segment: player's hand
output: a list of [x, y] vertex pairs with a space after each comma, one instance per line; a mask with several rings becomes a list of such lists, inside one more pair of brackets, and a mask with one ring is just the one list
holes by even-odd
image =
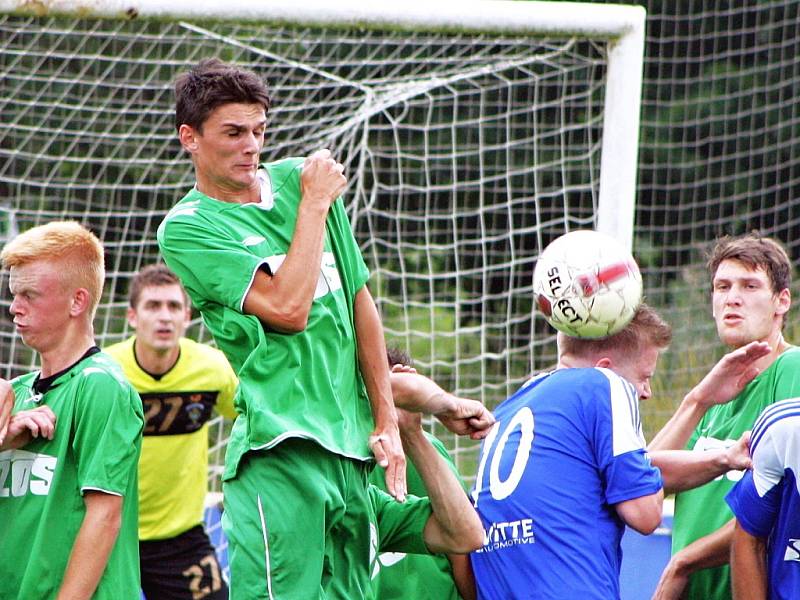
[[758, 375], [760, 371], [755, 363], [760, 359], [768, 355], [772, 351], [768, 343], [755, 341], [730, 352], [723, 356], [697, 386], [690, 392], [696, 396], [699, 402], [707, 407], [716, 404], [723, 404], [733, 399], [754, 378]]
[[26, 444], [33, 439], [41, 437], [52, 440], [55, 432], [56, 416], [48, 406], [41, 406], [34, 409], [21, 411], [11, 416], [6, 439], [4, 443], [4, 448], [18, 448]]
[[387, 491], [400, 502], [404, 502], [406, 495], [406, 461], [399, 433], [397, 421], [393, 420], [390, 424], [377, 427], [369, 438], [369, 446], [374, 455], [379, 466], [385, 468], [385, 478]]
[[391, 372], [396, 373], [407, 373], [416, 374], [417, 370], [413, 367], [409, 365], [406, 365], [398, 363], [391, 366]]
[[343, 174], [344, 166], [333, 158], [329, 150], [323, 149], [315, 152], [306, 158], [303, 165], [300, 182], [303, 202], [312, 203], [327, 212], [331, 205], [344, 190], [347, 184], [347, 180]]
[[752, 462], [749, 447], [750, 437], [751, 431], [746, 431], [735, 444], [726, 449], [726, 455], [728, 464], [731, 470], [744, 470], [752, 468]]
[[680, 600], [682, 599], [689, 580], [689, 575], [682, 570], [679, 565], [679, 560], [680, 552], [672, 557], [662, 574], [652, 598], [652, 600]]
[[475, 441], [485, 438], [488, 434], [496, 420], [481, 402], [474, 400], [462, 398], [448, 394], [450, 408], [446, 411], [434, 414], [447, 429], [459, 435], [468, 436]]
[[12, 387], [10, 383], [4, 379], [0, 379], [0, 445], [1, 447], [7, 435], [11, 417], [11, 412], [14, 405], [15, 395]]

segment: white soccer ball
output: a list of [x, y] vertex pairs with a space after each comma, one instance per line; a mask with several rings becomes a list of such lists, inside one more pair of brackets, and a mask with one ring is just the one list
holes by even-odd
[[609, 336], [622, 330], [631, 320], [642, 299], [642, 279], [638, 266], [629, 251], [612, 237], [595, 231], [581, 230], [565, 234], [548, 245], [538, 258], [533, 277], [535, 299], [538, 309], [552, 326], [570, 336], [593, 339]]

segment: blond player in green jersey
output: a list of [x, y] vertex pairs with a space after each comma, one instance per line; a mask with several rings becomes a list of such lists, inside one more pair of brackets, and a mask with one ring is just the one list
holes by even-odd
[[10, 270], [9, 286], [13, 297], [10, 312], [22, 341], [36, 352], [42, 368], [12, 381], [15, 397], [14, 415], [0, 455], [0, 598], [41, 598], [115, 600], [137, 598], [139, 591], [137, 523], [137, 468], [143, 424], [142, 403], [113, 360], [95, 346], [92, 320], [104, 286], [103, 249], [96, 237], [76, 222], [55, 222], [32, 228], [8, 243], [0, 254], [3, 267]]
[[215, 551], [203, 527], [204, 508], [208, 487], [208, 421], [216, 412], [235, 419], [233, 400], [237, 385], [236, 377], [224, 356], [219, 350], [183, 337], [190, 320], [190, 304], [178, 278], [162, 263], [144, 266], [131, 281], [127, 319], [135, 334], [124, 341], [107, 348], [106, 352], [118, 361], [126, 376], [142, 397], [146, 418], [139, 469], [139, 541], [142, 588], [147, 598], [163, 600], [222, 600], [229, 596]]

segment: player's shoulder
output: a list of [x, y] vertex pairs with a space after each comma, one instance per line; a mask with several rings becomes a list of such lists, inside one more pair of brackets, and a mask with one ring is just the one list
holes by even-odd
[[182, 337], [179, 341], [181, 356], [186, 358], [188, 362], [195, 363], [199, 361], [206, 363], [211, 366], [222, 364], [223, 365], [227, 364], [227, 360], [224, 354], [220, 350], [205, 343], [198, 342], [190, 338]]
[[299, 178], [305, 158], [303, 157], [289, 157], [271, 162], [262, 164], [262, 168], [266, 169], [269, 176], [272, 187], [273, 193], [277, 193], [282, 188], [288, 185], [295, 184], [299, 181]]
[[133, 390], [132, 386], [124, 375], [120, 366], [116, 360], [110, 355], [103, 350], [92, 355], [77, 365], [73, 370], [73, 375], [78, 378], [83, 380], [90, 381], [95, 384], [113, 388], [118, 388], [122, 391], [128, 392]]
[[124, 340], [104, 347], [103, 351], [119, 363], [129, 357], [133, 351], [132, 349], [135, 337], [134, 335]]
[[751, 434], [750, 447], [753, 453], [765, 439], [770, 439], [780, 444], [792, 438], [800, 428], [800, 397], [779, 401], [769, 406], [763, 411], [754, 424]]
[[800, 367], [800, 347], [796, 346], [791, 346], [779, 355], [775, 360], [775, 364], [778, 369], [785, 369], [787, 368], [792, 369]]

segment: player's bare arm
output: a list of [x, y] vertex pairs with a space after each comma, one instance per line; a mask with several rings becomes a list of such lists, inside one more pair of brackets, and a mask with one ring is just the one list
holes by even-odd
[[86, 491], [83, 497], [86, 509], [86, 513], [72, 549], [57, 600], [89, 600], [93, 595], [102, 576], [120, 530], [123, 497], [96, 491]]
[[427, 547], [433, 552], [456, 553], [463, 554], [479, 548], [483, 543], [483, 528], [479, 517], [463, 488], [444, 460], [426, 438], [421, 427], [421, 414], [398, 409], [398, 417], [404, 448], [413, 462], [422, 479], [431, 502], [433, 512], [424, 529], [424, 537]]
[[5, 440], [8, 430], [15, 398], [12, 386], [7, 380], [0, 379], [0, 449]]
[[700, 452], [685, 450], [666, 450], [650, 452], [651, 462], [661, 470], [664, 486], [667, 493], [671, 493], [689, 490], [704, 484], [732, 470], [743, 470], [752, 468], [752, 462], [749, 451], [749, 444], [750, 432], [745, 432], [736, 443], [725, 449], [711, 450]]
[[394, 365], [390, 377], [395, 406], [408, 410], [434, 415], [452, 432], [478, 440], [486, 437], [495, 421], [493, 416], [481, 402], [456, 396], [447, 392], [430, 379], [413, 371], [395, 368], [401, 365]]
[[770, 354], [770, 346], [766, 342], [754, 341], [730, 352], [721, 358], [706, 376], [687, 394], [675, 413], [650, 443], [647, 448], [651, 451], [660, 450], [675, 450], [684, 448], [696, 426], [711, 406], [728, 402], [736, 396], [760, 372], [757, 366], [759, 360]]
[[332, 158], [329, 150], [319, 150], [308, 157], [304, 163], [301, 178], [302, 199], [300, 203], [293, 237], [285, 261], [272, 276], [259, 270], [243, 303], [244, 312], [256, 316], [265, 324], [281, 332], [290, 333], [302, 331], [306, 326], [319, 276], [319, 269], [309, 269], [309, 265], [320, 265], [323, 247], [326, 218], [331, 205], [346, 187], [347, 181], [343, 174], [343, 166]]
[[746, 531], [736, 521], [734, 528], [731, 550], [731, 572], [733, 600], [766, 600], [768, 587], [766, 540], [752, 535]]
[[399, 432], [389, 376], [389, 369], [386, 359], [386, 350], [382, 325], [376, 306], [367, 287], [363, 286], [356, 294], [354, 301], [354, 322], [357, 341], [359, 366], [370, 401], [375, 427], [369, 439], [369, 446], [380, 466], [385, 468], [386, 488], [391, 495], [402, 502], [406, 497], [406, 464]]
[[654, 531], [662, 521], [663, 488], [655, 493], [621, 502], [615, 505], [616, 512], [626, 525], [644, 535], [648, 535]]
[[728, 523], [716, 531], [706, 536], [699, 538], [672, 556], [662, 574], [652, 600], [680, 600], [689, 581], [689, 576], [698, 570], [720, 566], [728, 563], [735, 519], [731, 519]]
[[33, 439], [41, 437], [48, 439], [52, 439], [55, 432], [55, 415], [47, 405], [19, 412], [11, 416], [6, 438], [0, 446], [0, 450], [21, 448]]

